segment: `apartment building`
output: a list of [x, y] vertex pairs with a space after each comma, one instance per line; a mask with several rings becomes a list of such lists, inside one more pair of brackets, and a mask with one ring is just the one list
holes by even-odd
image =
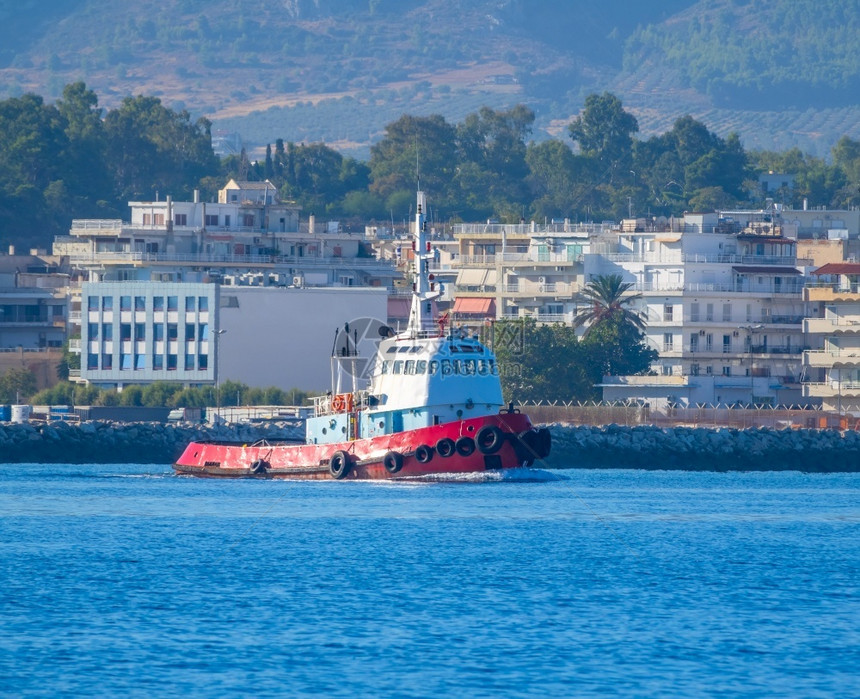
[[641, 297], [636, 305], [647, 321], [646, 342], [660, 354], [653, 368], [660, 376], [717, 376], [711, 402], [722, 404], [745, 403], [795, 404], [801, 402], [800, 377], [802, 351], [807, 347], [801, 322], [804, 316], [803, 271], [807, 261], [796, 257], [796, 228], [784, 224], [774, 210], [689, 214], [660, 226], [626, 225], [616, 238], [614, 250], [586, 256], [586, 277], [619, 273]]
[[804, 290], [804, 296], [810, 305], [809, 317], [804, 320], [804, 330], [808, 334], [812, 348], [803, 353], [804, 378], [803, 395], [812, 400], [820, 399], [823, 409], [860, 416], [860, 263], [830, 263], [813, 271], [814, 282]]
[[540, 322], [560, 322], [570, 324], [582, 303], [579, 293], [584, 283], [584, 261], [595, 239], [611, 234], [611, 224], [579, 224], [567, 222], [540, 224], [532, 222], [527, 224], [462, 224], [453, 226], [453, 235], [458, 244], [453, 312], [455, 316], [465, 320], [516, 318], [530, 317]]

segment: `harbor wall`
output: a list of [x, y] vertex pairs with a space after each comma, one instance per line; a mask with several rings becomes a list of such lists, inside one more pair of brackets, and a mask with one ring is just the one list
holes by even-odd
[[[616, 468], [723, 471], [740, 470], [797, 470], [809, 472], [860, 472], [860, 433], [855, 431], [758, 428], [704, 428], [607, 425], [602, 427], [551, 424], [552, 452], [548, 459], [535, 467], [554, 468]], [[230, 440], [251, 443], [262, 438], [271, 439], [300, 438], [304, 430], [294, 422], [206, 425], [189, 424], [119, 423], [104, 421], [86, 421], [79, 423], [30, 421], [19, 424], [0, 424], [0, 463], [173, 463], [189, 441], [200, 439]]]

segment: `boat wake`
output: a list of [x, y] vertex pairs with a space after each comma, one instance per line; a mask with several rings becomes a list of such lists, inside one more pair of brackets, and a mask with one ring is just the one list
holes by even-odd
[[464, 473], [442, 473], [394, 479], [398, 482], [416, 482], [425, 483], [429, 482], [486, 483], [515, 482], [519, 483], [536, 482], [550, 482], [568, 480], [567, 476], [546, 470], [522, 467], [516, 468]]

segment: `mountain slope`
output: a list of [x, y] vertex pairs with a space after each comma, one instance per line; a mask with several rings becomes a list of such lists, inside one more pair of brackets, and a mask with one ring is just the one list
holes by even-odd
[[454, 122], [483, 105], [501, 109], [522, 101], [537, 112], [536, 136], [563, 134], [563, 126], [590, 92], [613, 90], [639, 119], [643, 134], [666, 131], [676, 117], [689, 112], [720, 133], [738, 129], [748, 147], [786, 148], [797, 144], [812, 152], [825, 152], [843, 133], [859, 138], [860, 102], [859, 0], [664, 0], [659, 11], [626, 0], [571, 0], [563, 4], [553, 0], [282, 0], [263, 4], [246, 0], [144, 0], [131, 4], [92, 0], [0, 0], [0, 98], [32, 91], [54, 99], [69, 81], [84, 80], [108, 107], [130, 94], [155, 95], [169, 106], [212, 118], [216, 130], [239, 131], [252, 149], [280, 137], [295, 141], [326, 141], [362, 155], [387, 123], [406, 113], [440, 113]]

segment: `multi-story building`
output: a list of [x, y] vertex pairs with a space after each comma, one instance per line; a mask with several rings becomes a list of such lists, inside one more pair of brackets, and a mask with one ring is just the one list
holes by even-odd
[[[804, 313], [802, 260], [797, 259], [794, 228], [780, 224], [772, 211], [748, 212], [733, 211], [710, 214], [686, 214], [683, 219], [657, 227], [627, 225], [618, 235], [614, 252], [586, 256], [586, 272], [589, 279], [597, 275], [620, 274], [641, 297], [636, 304], [647, 321], [646, 342], [660, 354], [653, 370], [665, 376], [720, 376], [712, 401], [716, 403], [800, 403], [801, 353], [806, 346], [802, 325]], [[756, 377], [768, 378], [767, 384], [749, 380]]]
[[219, 203], [206, 203], [196, 196], [193, 202], [175, 202], [170, 199], [152, 202], [130, 202], [131, 220], [74, 220], [68, 237], [55, 239], [54, 253], [68, 256], [72, 265], [86, 272], [90, 281], [156, 280], [177, 282], [210, 280], [228, 284], [290, 286], [376, 286], [390, 288], [397, 274], [391, 263], [377, 259], [361, 235], [319, 228], [311, 216], [305, 226], [299, 225], [299, 209], [293, 205], [278, 203], [271, 183], [236, 183], [232, 181], [219, 192]]
[[577, 310], [582, 304], [579, 293], [584, 282], [584, 260], [594, 240], [609, 233], [611, 226], [600, 224], [574, 224], [567, 222], [539, 225], [533, 222], [528, 224], [509, 225], [501, 224], [466, 224], [454, 226], [454, 237], [459, 246], [456, 263], [458, 271], [454, 292], [456, 299], [453, 308], [455, 315], [464, 318], [514, 318], [529, 317], [541, 322], [556, 322], [571, 323]]
[[274, 386], [324, 391], [330, 387], [331, 368], [325, 354], [334, 332], [346, 323], [364, 328], [366, 318], [384, 322], [387, 293], [385, 289], [336, 287], [296, 288], [224, 286], [212, 283], [150, 282], [113, 282], [84, 282], [81, 294], [83, 307], [81, 380], [101, 386], [121, 388], [125, 385], [169, 381], [189, 386], [211, 384], [228, 379], [256, 387]]
[[860, 263], [830, 263], [814, 271], [813, 275], [819, 280], [806, 288], [803, 293], [810, 306], [809, 317], [804, 320], [804, 328], [814, 348], [803, 353], [804, 374], [803, 395], [812, 400], [820, 399], [823, 409], [860, 415]]
[[[309, 326], [308, 314], [319, 313], [327, 325], [326, 336], [339, 323], [367, 317], [386, 319], [385, 306], [378, 307], [376, 297], [386, 298], [398, 274], [392, 262], [376, 258], [363, 236], [342, 232], [337, 226], [317, 227], [313, 217], [300, 226], [297, 207], [279, 202], [272, 184], [230, 181], [219, 193], [218, 202], [202, 202], [197, 195], [192, 202], [131, 202], [131, 221], [74, 220], [69, 236], [55, 240], [54, 253], [67, 255], [72, 267], [80, 271], [86, 283], [72, 292], [73, 315], [71, 333], [82, 356], [80, 380], [109, 386], [168, 380], [194, 385], [226, 379], [264, 381], [259, 371], [287, 365], [291, 370], [272, 377], [291, 381], [283, 388], [302, 387], [320, 377], [306, 366], [306, 359], [318, 358], [316, 343], [327, 342], [300, 329]], [[226, 346], [264, 347], [263, 355], [252, 362], [228, 362], [231, 373], [227, 374], [217, 349], [224, 331], [231, 334]], [[233, 330], [222, 323], [224, 304], [237, 304], [240, 286], [271, 292], [246, 297], [241, 316], [234, 316]], [[282, 365], [285, 333], [302, 332], [303, 343], [285, 343], [298, 354]], [[323, 288], [355, 293], [330, 293], [325, 304], [311, 302], [319, 296], [309, 292]], [[259, 340], [250, 329], [235, 330], [248, 322], [257, 323]], [[269, 309], [268, 315], [261, 313], [252, 300]], [[365, 286], [376, 290], [368, 296]]]

